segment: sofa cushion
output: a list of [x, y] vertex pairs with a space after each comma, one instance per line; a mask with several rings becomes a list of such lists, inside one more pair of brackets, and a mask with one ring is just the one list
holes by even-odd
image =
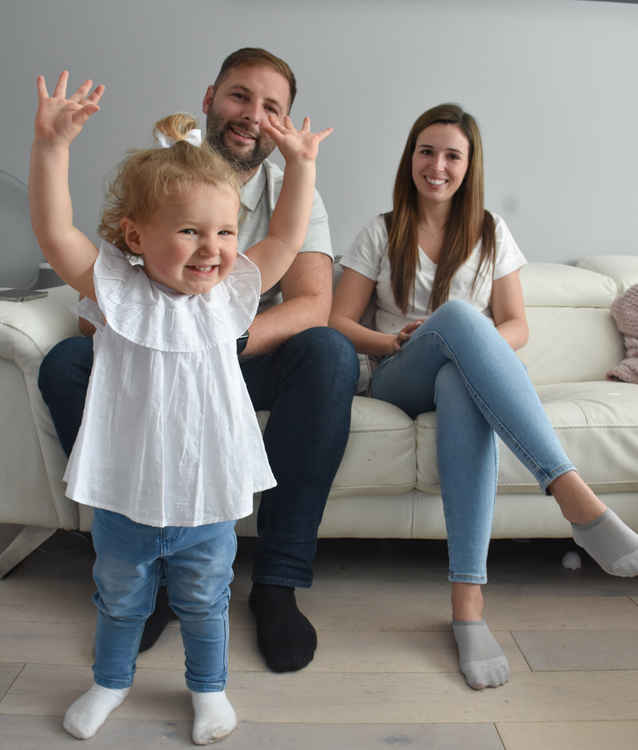
[[618, 295], [624, 294], [631, 286], [638, 283], [638, 257], [635, 255], [602, 255], [598, 256], [590, 256], [580, 260], [576, 263], [578, 267], [596, 272], [600, 274], [604, 274], [612, 278], [617, 285]]
[[416, 480], [415, 423], [402, 410], [389, 403], [365, 397], [355, 396], [352, 407], [351, 428], [343, 460], [332, 485], [331, 497], [358, 495], [394, 495], [413, 491]]
[[[600, 492], [638, 491], [638, 385], [608, 381], [585, 383], [568, 383], [539, 386], [537, 390], [546, 412], [567, 454], [586, 482]], [[439, 494], [440, 490], [436, 460], [435, 430], [436, 413], [421, 414], [417, 419], [417, 488], [425, 492]], [[539, 492], [539, 487], [534, 478], [506, 447], [499, 440], [499, 492]]]
[[532, 263], [520, 270], [530, 334], [528, 344], [517, 353], [527, 368], [531, 380], [536, 384], [589, 381], [605, 378], [605, 373], [624, 357], [622, 340], [609, 313], [609, 307], [617, 295], [617, 286], [613, 279], [590, 270], [554, 263]]
[[604, 380], [607, 372], [618, 364], [624, 356], [623, 340], [607, 308], [587, 307], [526, 307], [526, 313], [530, 332], [528, 344], [516, 353], [526, 366], [530, 378], [535, 385], [558, 383]]
[[608, 308], [618, 293], [615, 281], [607, 276], [592, 270], [556, 263], [538, 263], [529, 264], [523, 267], [520, 275], [526, 307], [591, 307]]

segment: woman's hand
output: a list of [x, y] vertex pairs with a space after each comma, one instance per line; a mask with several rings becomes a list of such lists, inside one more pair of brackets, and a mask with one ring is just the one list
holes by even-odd
[[407, 324], [396, 334], [394, 352], [398, 351], [404, 343], [408, 341], [415, 330], [420, 327], [424, 321], [423, 319], [418, 319], [420, 320], [412, 321]]
[[286, 115], [281, 122], [271, 114], [266, 121], [262, 122], [261, 128], [275, 143], [286, 160], [315, 161], [318, 153], [319, 144], [333, 132], [333, 128], [328, 128], [316, 133], [310, 132], [310, 119], [305, 116], [301, 130], [295, 128], [290, 117]]
[[35, 141], [50, 146], [64, 146], [68, 147], [81, 131], [88, 118], [100, 109], [98, 103], [104, 92], [104, 85], [99, 85], [89, 94], [93, 82], [87, 79], [67, 100], [66, 91], [69, 74], [68, 71], [63, 71], [58, 79], [53, 95], [49, 97], [44, 76], [40, 75], [37, 79], [38, 108], [35, 120]]

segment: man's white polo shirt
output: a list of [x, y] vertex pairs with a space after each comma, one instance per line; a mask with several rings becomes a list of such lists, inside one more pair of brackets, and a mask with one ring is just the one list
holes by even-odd
[[[283, 183], [283, 172], [280, 167], [272, 162], [265, 160], [251, 179], [242, 186], [240, 194], [241, 201], [238, 243], [239, 252], [243, 252], [267, 236], [269, 224]], [[311, 216], [305, 240], [300, 252], [319, 252], [333, 258], [327, 213], [319, 192], [315, 190]], [[261, 296], [259, 312], [283, 301], [279, 283]]]

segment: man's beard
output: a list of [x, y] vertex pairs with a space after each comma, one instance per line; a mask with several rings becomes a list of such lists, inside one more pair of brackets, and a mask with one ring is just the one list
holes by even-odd
[[235, 124], [239, 129], [246, 130], [240, 123], [225, 122], [222, 117], [211, 112], [207, 117], [207, 126], [206, 139], [210, 146], [216, 151], [239, 172], [247, 172], [256, 168], [268, 157], [275, 147], [273, 141], [262, 135], [257, 136], [252, 152], [244, 156], [239, 155], [226, 145], [224, 137], [230, 125]]

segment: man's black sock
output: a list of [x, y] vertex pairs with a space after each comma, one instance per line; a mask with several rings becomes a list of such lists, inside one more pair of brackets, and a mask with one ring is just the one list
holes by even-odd
[[306, 666], [313, 658], [317, 643], [316, 631], [310, 622], [298, 609], [295, 596], [294, 588], [267, 584], [254, 583], [249, 600], [250, 607], [256, 619], [258, 647], [270, 669], [275, 672], [296, 671]]

